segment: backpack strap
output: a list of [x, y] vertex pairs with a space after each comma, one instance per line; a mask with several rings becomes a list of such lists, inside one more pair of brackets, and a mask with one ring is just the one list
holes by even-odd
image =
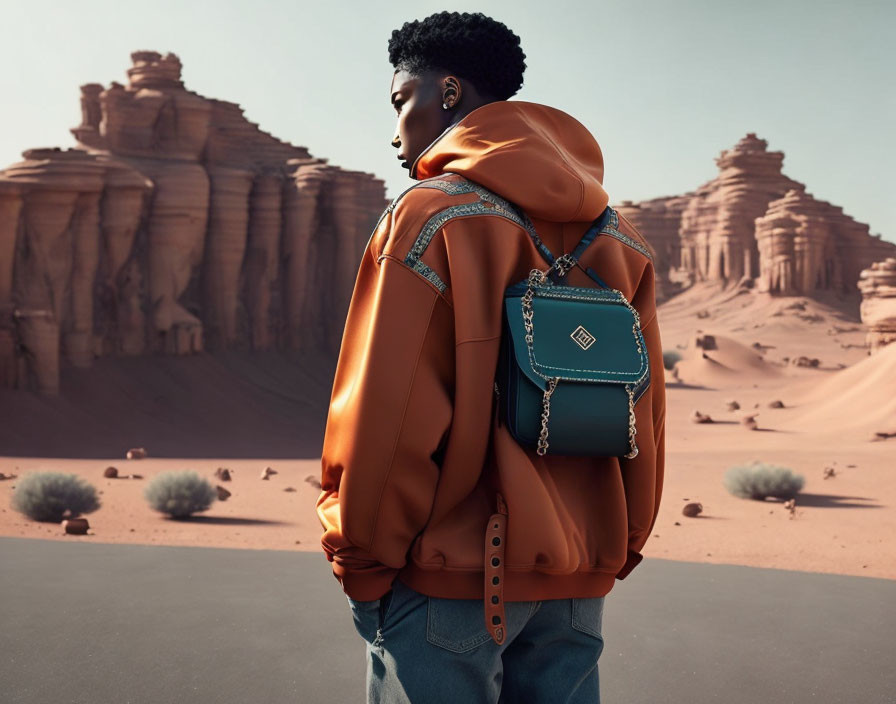
[[[570, 261], [570, 268], [577, 263], [580, 257], [591, 243], [602, 233], [605, 227], [609, 224], [612, 210], [608, 205], [598, 218], [595, 219], [572, 252], [566, 255], [566, 259]], [[594, 280], [603, 288], [610, 288], [589, 266], [584, 270], [588, 276]], [[568, 285], [566, 278], [555, 271], [551, 271], [549, 276], [554, 283], [562, 285]], [[552, 256], [549, 263], [553, 265], [554, 261]]]

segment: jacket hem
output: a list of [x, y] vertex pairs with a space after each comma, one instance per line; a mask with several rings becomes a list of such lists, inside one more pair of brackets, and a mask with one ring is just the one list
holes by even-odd
[[[616, 571], [598, 572], [577, 572], [569, 574], [551, 574], [534, 571], [517, 572], [507, 568], [504, 573], [503, 601], [531, 601], [570, 598], [584, 598], [604, 596], [612, 590], [616, 576]], [[438, 569], [423, 569], [411, 562], [399, 571], [397, 578], [412, 589], [429, 596], [454, 599], [484, 599], [484, 570], [461, 571]]]

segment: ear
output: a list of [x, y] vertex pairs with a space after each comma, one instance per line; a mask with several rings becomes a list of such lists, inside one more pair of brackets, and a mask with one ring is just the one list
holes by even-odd
[[446, 76], [442, 82], [442, 102], [446, 103], [450, 107], [458, 103], [461, 97], [462, 89], [460, 82], [455, 76]]

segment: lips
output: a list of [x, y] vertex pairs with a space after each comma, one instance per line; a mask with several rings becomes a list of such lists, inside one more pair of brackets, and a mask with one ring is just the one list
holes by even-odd
[[401, 161], [401, 166], [404, 168], [409, 168], [409, 163], [405, 160], [404, 156], [399, 154], [397, 158]]

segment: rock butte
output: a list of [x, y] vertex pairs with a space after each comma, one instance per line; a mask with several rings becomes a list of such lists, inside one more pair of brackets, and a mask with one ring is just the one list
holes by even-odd
[[617, 207], [643, 234], [654, 250], [657, 273], [657, 299], [662, 302], [697, 281], [719, 281], [726, 287], [749, 282], [756, 291], [779, 295], [813, 296], [823, 291], [857, 296], [860, 273], [875, 262], [896, 255], [896, 245], [869, 234], [869, 227], [844, 214], [842, 208], [814, 198], [803, 185], [782, 174], [783, 152], [767, 152], [767, 142], [750, 133], [715, 160], [720, 172], [716, 178], [683, 195], [658, 198], [638, 202], [624, 201]]
[[867, 339], [871, 352], [877, 351], [882, 347], [896, 340], [896, 257], [890, 257], [874, 264], [860, 272], [858, 286], [863, 295], [860, 312], [862, 321], [868, 328]]
[[[369, 173], [343, 169], [258, 129], [236, 104], [204, 97], [185, 88], [177, 55], [134, 51], [127, 85], [81, 85], [82, 124], [72, 129], [80, 147], [26, 150], [23, 161], [0, 172], [0, 387], [59, 393], [60, 363], [89, 368], [95, 357], [108, 355], [183, 354], [219, 349], [319, 351], [333, 356], [338, 350], [359, 260], [374, 225], [387, 205], [384, 182]], [[766, 151], [767, 142], [750, 133], [716, 159], [720, 175], [687, 194], [615, 205], [648, 239], [657, 266], [657, 297], [660, 302], [698, 281], [718, 281], [779, 295], [812, 295], [820, 291], [866, 296], [861, 309], [872, 351], [896, 338], [896, 248], [831, 204], [812, 197], [801, 184], [781, 174], [783, 153]]]
[[204, 97], [183, 87], [180, 62], [176, 55], [141, 50], [132, 54], [127, 87], [113, 82], [108, 88], [92, 83], [81, 86], [82, 124], [71, 130], [80, 145], [74, 149], [34, 149], [23, 152], [24, 160], [0, 172], [0, 387], [58, 393], [60, 361], [85, 368], [102, 355], [188, 354], [205, 349], [234, 348], [338, 351], [358, 262], [375, 223], [387, 204], [384, 182], [370, 173], [341, 169], [299, 147], [276, 139], [245, 118], [238, 104]]

